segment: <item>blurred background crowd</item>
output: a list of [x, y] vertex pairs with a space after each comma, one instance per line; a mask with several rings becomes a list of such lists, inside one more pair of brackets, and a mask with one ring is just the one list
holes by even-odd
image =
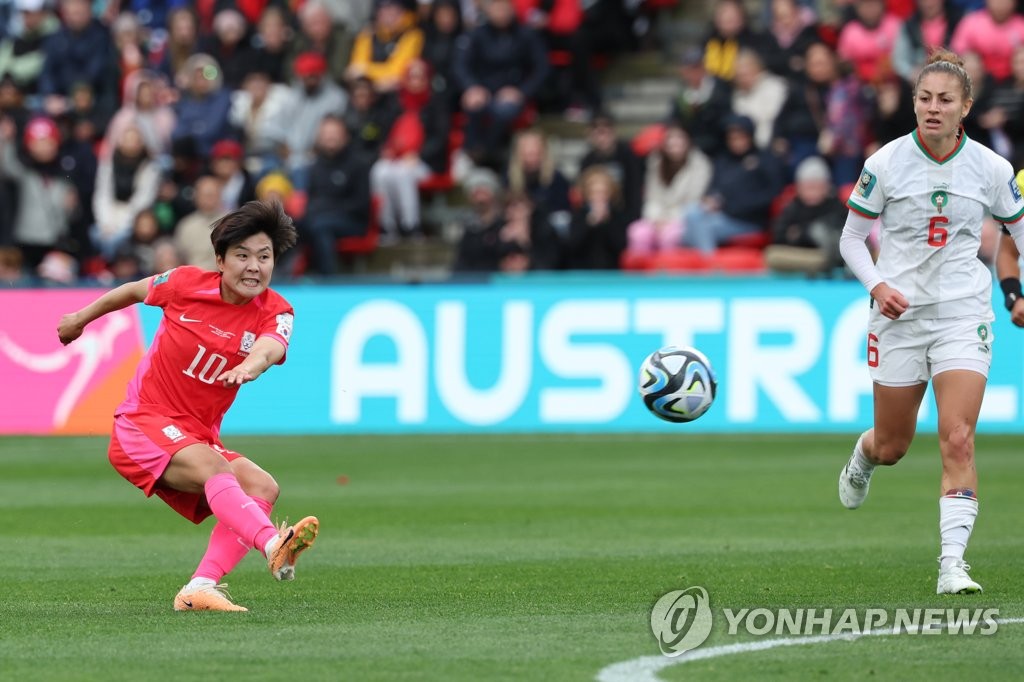
[[[975, 101], [965, 132], [1019, 166], [1024, 165], [1024, 19], [1015, 0], [716, 0], [387, 0], [0, 0], [0, 283], [107, 283], [153, 274], [183, 263], [213, 267], [210, 224], [251, 198], [281, 200], [301, 231], [300, 246], [277, 267], [278, 279], [373, 271], [374, 256], [383, 252], [415, 254], [442, 248], [444, 274], [569, 270], [789, 271], [828, 276], [841, 271], [837, 244], [845, 216], [844, 202], [867, 154], [914, 128], [911, 91], [917, 73], [937, 45], [960, 52], [974, 81]], [[648, 119], [627, 130], [618, 114], [639, 102], [609, 102], [609, 71], [640, 54], [652, 55], [667, 92]], [[666, 20], [685, 29], [667, 37], [655, 28]]]

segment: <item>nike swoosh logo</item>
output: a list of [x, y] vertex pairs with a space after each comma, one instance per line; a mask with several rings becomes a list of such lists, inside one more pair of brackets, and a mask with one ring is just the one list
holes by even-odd
[[183, 604], [188, 608], [190, 609], [193, 608], [193, 605], [191, 601], [187, 601], [183, 600]]
[[252, 501], [249, 502], [244, 504], [240, 506], [243, 509], [249, 506], [253, 506], [257, 504], [256, 503]]
[[181, 314], [179, 318], [180, 321], [184, 323], [192, 323], [201, 322], [201, 320], [199, 319], [191, 319], [186, 317], [185, 314]]

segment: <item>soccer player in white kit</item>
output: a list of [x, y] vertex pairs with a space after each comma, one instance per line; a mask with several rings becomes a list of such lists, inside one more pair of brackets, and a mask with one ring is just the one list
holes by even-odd
[[[978, 512], [977, 477], [974, 461], [974, 438], [991, 359], [992, 330], [991, 273], [977, 257], [985, 213], [1021, 232], [1018, 244], [1024, 245], [1024, 203], [1010, 163], [963, 133], [962, 121], [973, 104], [971, 82], [957, 54], [939, 49], [920, 72], [913, 92], [917, 129], [889, 143], [869, 157], [848, 203], [850, 211], [839, 246], [846, 263], [872, 296], [867, 343], [867, 360], [873, 384], [874, 426], [861, 434], [839, 478], [839, 498], [851, 510], [863, 504], [875, 466], [896, 464], [906, 453], [915, 433], [918, 410], [931, 379], [937, 408], [942, 473], [939, 504], [941, 549], [937, 594], [981, 592], [982, 587], [970, 577], [963, 556]], [[880, 219], [880, 251], [875, 264], [865, 242], [875, 219]]]

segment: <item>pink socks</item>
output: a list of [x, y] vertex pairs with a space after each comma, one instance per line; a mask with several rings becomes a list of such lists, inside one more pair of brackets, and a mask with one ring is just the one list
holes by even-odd
[[197, 569], [194, 577], [206, 577], [218, 581], [235, 567], [252, 547], [262, 549], [271, 538], [277, 535], [277, 530], [268, 518], [273, 505], [268, 501], [247, 496], [232, 473], [222, 473], [212, 477], [204, 484], [207, 501], [217, 521], [211, 535], [207, 551]]

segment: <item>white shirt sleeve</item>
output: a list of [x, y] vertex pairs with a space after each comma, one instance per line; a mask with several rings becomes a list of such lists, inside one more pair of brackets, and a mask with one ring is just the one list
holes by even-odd
[[866, 242], [875, 220], [851, 210], [848, 215], [840, 240], [840, 252], [845, 262], [853, 273], [869, 293], [876, 286], [883, 281], [869, 251]]

